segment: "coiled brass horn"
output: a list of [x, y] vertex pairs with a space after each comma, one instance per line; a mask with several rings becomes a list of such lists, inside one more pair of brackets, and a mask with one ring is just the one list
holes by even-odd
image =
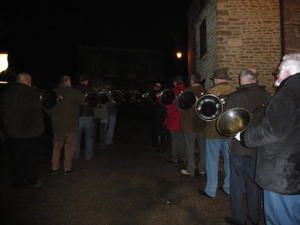
[[96, 105], [100, 104], [100, 97], [98, 92], [88, 92], [90, 93], [86, 93], [84, 99], [85, 103], [93, 107], [98, 106]]
[[124, 92], [120, 91], [122, 90], [114, 89], [116, 90], [110, 90], [108, 93], [109, 98], [113, 103], [120, 104], [125, 103], [126, 101]]
[[202, 94], [198, 99], [192, 92], [186, 91], [185, 91], [178, 96], [178, 105], [180, 109], [187, 110], [193, 107], [194, 107], [195, 111], [199, 118], [205, 121], [212, 121], [217, 119], [222, 112], [223, 110], [223, 104], [225, 103], [225, 99], [224, 97], [220, 98], [215, 95], [206, 93], [202, 93]]
[[205, 121], [212, 121], [217, 119], [223, 111], [223, 106], [225, 103], [225, 97], [223, 97], [221, 98], [215, 95], [211, 94], [204, 94], [199, 98], [195, 104], [195, 107], [196, 113], [199, 117], [200, 118]]
[[179, 107], [184, 110], [194, 107], [195, 111], [199, 118], [203, 120], [208, 122], [212, 121], [217, 120], [216, 125], [218, 132], [226, 136], [232, 136], [236, 134], [245, 130], [248, 126], [252, 118], [252, 116], [246, 109], [242, 108], [233, 108], [229, 109], [224, 112], [223, 111], [224, 106], [226, 102], [226, 96], [221, 96], [219, 97], [215, 95], [211, 94], [202, 94], [202, 96], [197, 99], [192, 92], [183, 92], [180, 96], [179, 94], [178, 103]]
[[178, 97], [178, 104], [179, 108], [183, 110], [187, 110], [193, 107], [195, 104], [197, 100], [196, 96], [192, 93], [194, 92], [187, 91], [185, 91], [181, 93]]
[[229, 109], [222, 113], [218, 119], [216, 126], [218, 131], [222, 134], [226, 136], [234, 136], [234, 135], [247, 129], [251, 121], [252, 126], [253, 125], [257, 124], [261, 121], [265, 114], [266, 104], [262, 104], [258, 106], [251, 112], [243, 108], [237, 108], [239, 107]]
[[97, 106], [99, 104], [105, 104], [109, 102], [110, 101], [117, 104], [125, 102], [124, 95], [120, 90], [111, 90], [109, 91], [93, 91], [85, 94], [85, 102], [89, 105], [93, 107]]
[[58, 102], [63, 100], [57, 95], [55, 91], [51, 90], [37, 89], [39, 91], [40, 95], [40, 101], [43, 106], [48, 109], [53, 108], [57, 103]]
[[238, 133], [244, 131], [248, 126], [251, 120], [251, 115], [246, 109], [242, 108], [231, 108], [222, 113], [219, 117], [216, 125], [218, 132], [226, 136], [233, 136]]
[[175, 99], [176, 97], [174, 93], [171, 89], [166, 88], [166, 89], [163, 90], [160, 94], [160, 98], [162, 103], [166, 105], [170, 105]]

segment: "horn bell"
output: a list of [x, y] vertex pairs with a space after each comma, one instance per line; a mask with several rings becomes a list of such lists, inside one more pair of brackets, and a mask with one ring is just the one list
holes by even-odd
[[220, 115], [216, 124], [218, 132], [226, 136], [233, 136], [238, 133], [244, 131], [248, 126], [251, 120], [251, 115], [246, 109], [242, 108], [232, 108], [228, 110], [227, 110]]
[[203, 120], [206, 121], [212, 121], [217, 119], [222, 112], [223, 110], [223, 104], [220, 98], [212, 94], [205, 94], [198, 99], [195, 105], [196, 114]]
[[196, 96], [192, 93], [194, 92], [186, 91], [182, 93], [178, 96], [178, 104], [179, 108], [183, 110], [187, 110], [193, 107], [196, 101]]
[[54, 107], [57, 103], [58, 101], [58, 97], [56, 93], [52, 90], [39, 90], [40, 92], [40, 101], [43, 106], [48, 109], [50, 109]]

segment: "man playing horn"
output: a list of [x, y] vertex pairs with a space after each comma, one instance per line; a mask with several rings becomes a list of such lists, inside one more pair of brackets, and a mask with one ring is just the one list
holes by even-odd
[[[204, 190], [199, 190], [200, 194], [210, 198], [216, 197], [216, 195], [218, 184], [218, 171], [219, 157], [222, 153], [224, 163], [225, 176], [222, 191], [228, 195], [230, 194], [230, 183], [229, 154], [229, 143], [228, 138], [219, 134], [217, 130], [215, 121], [207, 122], [206, 129], [206, 158], [205, 160], [206, 166], [207, 182]], [[208, 93], [218, 96], [224, 96], [228, 95], [234, 91], [234, 87], [230, 85], [228, 81], [232, 79], [228, 76], [228, 68], [218, 68], [214, 73], [212, 78], [215, 86], [209, 89], [208, 88]]]
[[[246, 224], [247, 219], [253, 224], [259, 224], [259, 215], [261, 203], [261, 191], [259, 187], [255, 182], [256, 154], [256, 150], [254, 149], [247, 148], [234, 138], [230, 138], [230, 197], [231, 207], [231, 218], [225, 218], [226, 222], [230, 221], [231, 224]], [[258, 86], [258, 75], [255, 70], [247, 69], [243, 69], [239, 75], [239, 79], [240, 87], [227, 98], [225, 109], [238, 108], [246, 109], [248, 112], [252, 112], [259, 107], [266, 103], [270, 97], [270, 95], [263, 86]]]

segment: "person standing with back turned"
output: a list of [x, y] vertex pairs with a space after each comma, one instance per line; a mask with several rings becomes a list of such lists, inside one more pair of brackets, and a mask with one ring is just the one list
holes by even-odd
[[60, 168], [60, 164], [61, 152], [64, 147], [64, 160], [63, 167], [65, 175], [69, 174], [73, 169], [72, 162], [77, 142], [78, 137], [79, 115], [79, 106], [84, 102], [84, 96], [76, 89], [72, 88], [71, 83], [71, 77], [65, 75], [60, 78], [58, 87], [53, 90], [60, 96], [62, 100], [55, 105], [50, 111], [51, 118], [53, 131], [53, 142], [52, 161], [52, 165], [51, 169], [53, 174], [57, 174]]
[[[216, 121], [211, 122], [207, 122], [206, 127], [206, 161], [205, 159], [206, 166], [207, 182], [204, 190], [200, 190], [200, 194], [206, 197], [212, 198], [216, 197], [216, 195], [218, 184], [218, 176], [219, 160], [220, 152], [223, 157], [225, 176], [223, 185], [221, 189], [225, 194], [230, 195], [230, 180], [229, 147], [229, 138], [219, 134], [216, 128]], [[231, 79], [228, 74], [228, 68], [220, 68], [215, 70], [212, 78], [215, 86], [207, 90], [207, 92], [214, 95], [219, 97], [226, 96], [230, 94], [235, 90], [233, 86], [228, 83]]]
[[[249, 220], [251, 224], [259, 224], [261, 205], [261, 190], [255, 181], [256, 157], [256, 149], [247, 148], [234, 138], [230, 138], [230, 191], [231, 213], [231, 218], [225, 218], [225, 220], [231, 224], [236, 224], [245, 225], [247, 220]], [[264, 86], [258, 86], [258, 75], [254, 69], [243, 69], [239, 75], [239, 79], [240, 87], [227, 98], [225, 107], [226, 109], [237, 108], [241, 108], [245, 109], [249, 112], [256, 112], [252, 117], [252, 121], [259, 120], [261, 117], [261, 111], [260, 111], [270, 98], [270, 94], [265, 90]]]
[[[83, 141], [84, 140], [85, 140], [84, 144], [84, 148], [85, 160], [89, 160], [93, 157], [94, 153], [94, 141], [95, 137], [94, 130], [94, 110], [95, 110], [94, 106], [90, 104], [87, 102], [83, 102], [80, 106], [79, 130], [78, 135], [78, 143], [75, 152], [75, 157], [77, 160], [80, 156], [81, 148]], [[84, 95], [85, 95], [93, 91], [90, 85], [90, 76], [87, 74], [82, 74], [80, 77], [80, 83], [77, 87], [78, 90]]]
[[16, 82], [9, 85], [3, 94], [1, 101], [2, 115], [4, 130], [8, 138], [8, 147], [12, 156], [13, 178], [13, 186], [17, 187], [28, 186], [40, 186], [40, 182], [38, 178], [38, 163], [39, 159], [38, 156], [41, 149], [41, 136], [44, 131], [44, 124], [42, 108], [40, 100], [40, 94], [37, 89], [32, 87], [32, 77], [27, 73], [19, 73], [16, 78]]
[[271, 99], [266, 109], [265, 115], [260, 123], [247, 129], [242, 135], [236, 135], [237, 139], [241, 138], [245, 145], [252, 148], [257, 148], [256, 182], [263, 188], [265, 220], [267, 225], [300, 225], [300, 90], [300, 54], [289, 54], [284, 56], [279, 66], [277, 77], [275, 84], [278, 88], [277, 92]]

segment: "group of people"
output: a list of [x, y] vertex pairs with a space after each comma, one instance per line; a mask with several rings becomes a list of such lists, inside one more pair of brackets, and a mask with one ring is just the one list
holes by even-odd
[[[185, 166], [180, 170], [181, 174], [192, 177], [198, 174], [202, 176], [206, 175], [206, 183], [204, 188], [198, 191], [201, 196], [212, 199], [216, 198], [218, 187], [219, 159], [222, 154], [224, 169], [224, 180], [222, 185], [219, 189], [230, 198], [231, 212], [231, 217], [226, 217], [225, 221], [231, 225], [259, 224], [262, 207], [263, 203], [265, 221], [267, 225], [295, 225], [300, 224], [300, 138], [299, 133], [300, 118], [299, 114], [300, 106], [300, 54], [293, 53], [284, 56], [279, 66], [275, 82], [276, 92], [273, 96], [265, 90], [264, 86], [259, 86], [258, 74], [255, 69], [242, 69], [238, 77], [239, 87], [235, 88], [230, 82], [228, 68], [220, 68], [215, 70], [212, 76], [214, 86], [206, 90], [203, 86], [199, 75], [192, 74], [187, 88], [180, 77], [175, 77], [173, 91], [175, 99], [170, 103], [164, 105], [160, 95], [156, 96], [166, 110], [164, 124], [169, 132], [170, 146], [168, 161], [172, 163], [184, 162]], [[201, 120], [197, 114], [194, 107], [182, 109], [179, 103], [180, 95], [185, 92], [192, 92], [197, 100], [204, 94], [210, 94], [220, 97], [226, 96], [226, 102], [224, 106], [224, 111], [235, 108], [242, 108], [248, 111], [251, 117], [251, 121], [246, 130], [232, 137], [225, 136], [218, 131], [217, 120]], [[194, 156], [198, 148], [198, 159]]]
[[[94, 146], [97, 139], [99, 142], [99, 148], [104, 149], [113, 144], [114, 129], [116, 124], [117, 106], [115, 102], [107, 95], [107, 101], [95, 104], [91, 104], [86, 98], [87, 94], [93, 92], [93, 89], [89, 83], [89, 76], [84, 74], [80, 78], [80, 84], [73, 87], [71, 77], [65, 75], [60, 78], [58, 87], [53, 90], [57, 97], [56, 104], [50, 108], [44, 107], [41, 101], [41, 95], [40, 90], [32, 86], [32, 77], [27, 73], [21, 73], [16, 76], [16, 82], [8, 84], [1, 97], [1, 114], [2, 124], [7, 140], [7, 146], [12, 157], [13, 173], [13, 185], [18, 187], [29, 186], [40, 186], [38, 171], [39, 152], [42, 147], [42, 137], [45, 132], [45, 117], [49, 117], [51, 121], [51, 125], [53, 140], [53, 144], [51, 160], [51, 174], [58, 174], [62, 170], [65, 175], [73, 171], [73, 160], [79, 158], [82, 151], [86, 160], [92, 159], [94, 153]], [[108, 93], [110, 86], [108, 83], [102, 90]]]
[[[198, 191], [201, 196], [211, 199], [216, 198], [218, 189], [230, 198], [231, 212], [231, 217], [226, 218], [226, 222], [234, 225], [259, 224], [262, 199], [265, 219], [267, 225], [296, 225], [300, 224], [300, 96], [300, 54], [293, 53], [284, 56], [279, 66], [275, 84], [277, 88], [276, 93], [272, 96], [259, 84], [257, 71], [253, 69], [242, 69], [238, 77], [239, 87], [235, 88], [230, 82], [228, 68], [219, 68], [214, 71], [212, 78], [214, 86], [206, 90], [201, 81], [201, 76], [196, 74], [190, 75], [188, 88], [184, 83], [182, 77], [178, 76], [173, 80], [172, 92], [174, 96], [170, 102], [162, 98], [161, 83], [155, 83], [153, 107], [162, 110], [160, 116], [153, 120], [162, 124], [152, 123], [152, 136], [159, 146], [163, 133], [159, 131], [164, 128], [168, 131], [170, 143], [168, 162], [176, 164], [183, 162], [185, 166], [179, 171], [182, 175], [193, 177], [197, 175], [206, 176], [206, 183], [204, 188]], [[40, 138], [44, 131], [43, 110], [51, 117], [53, 133], [53, 146], [51, 166], [51, 172], [56, 175], [62, 168], [65, 175], [73, 171], [73, 158], [79, 158], [82, 145], [82, 137], [85, 137], [84, 146], [84, 155], [87, 160], [93, 158], [95, 139], [95, 127], [99, 128], [100, 147], [104, 148], [108, 144], [112, 144], [117, 112], [117, 104], [111, 101], [95, 105], [91, 105], [85, 101], [85, 95], [91, 91], [88, 77], [81, 76], [79, 87], [73, 88], [71, 76], [62, 76], [59, 82], [59, 86], [54, 90], [60, 100], [52, 109], [44, 109], [40, 102], [40, 92], [32, 86], [31, 76], [26, 73], [19, 73], [16, 78], [16, 82], [8, 86], [1, 98], [1, 116], [4, 130], [8, 138], [7, 143], [13, 158], [13, 181], [16, 186], [30, 186], [39, 185], [38, 172], [38, 151], [41, 146]], [[217, 96], [226, 96], [224, 111], [233, 108], [244, 108], [251, 114], [252, 119], [246, 130], [231, 137], [220, 134], [217, 128], [217, 120], [209, 121], [201, 120], [193, 107], [182, 109], [177, 101], [184, 92], [191, 92], [197, 99], [208, 93]], [[224, 180], [222, 187], [218, 188], [219, 159], [222, 154], [224, 169]], [[61, 166], [61, 159], [62, 149], [64, 149], [64, 160]], [[109, 87], [105, 87], [103, 91], [108, 91]]]

